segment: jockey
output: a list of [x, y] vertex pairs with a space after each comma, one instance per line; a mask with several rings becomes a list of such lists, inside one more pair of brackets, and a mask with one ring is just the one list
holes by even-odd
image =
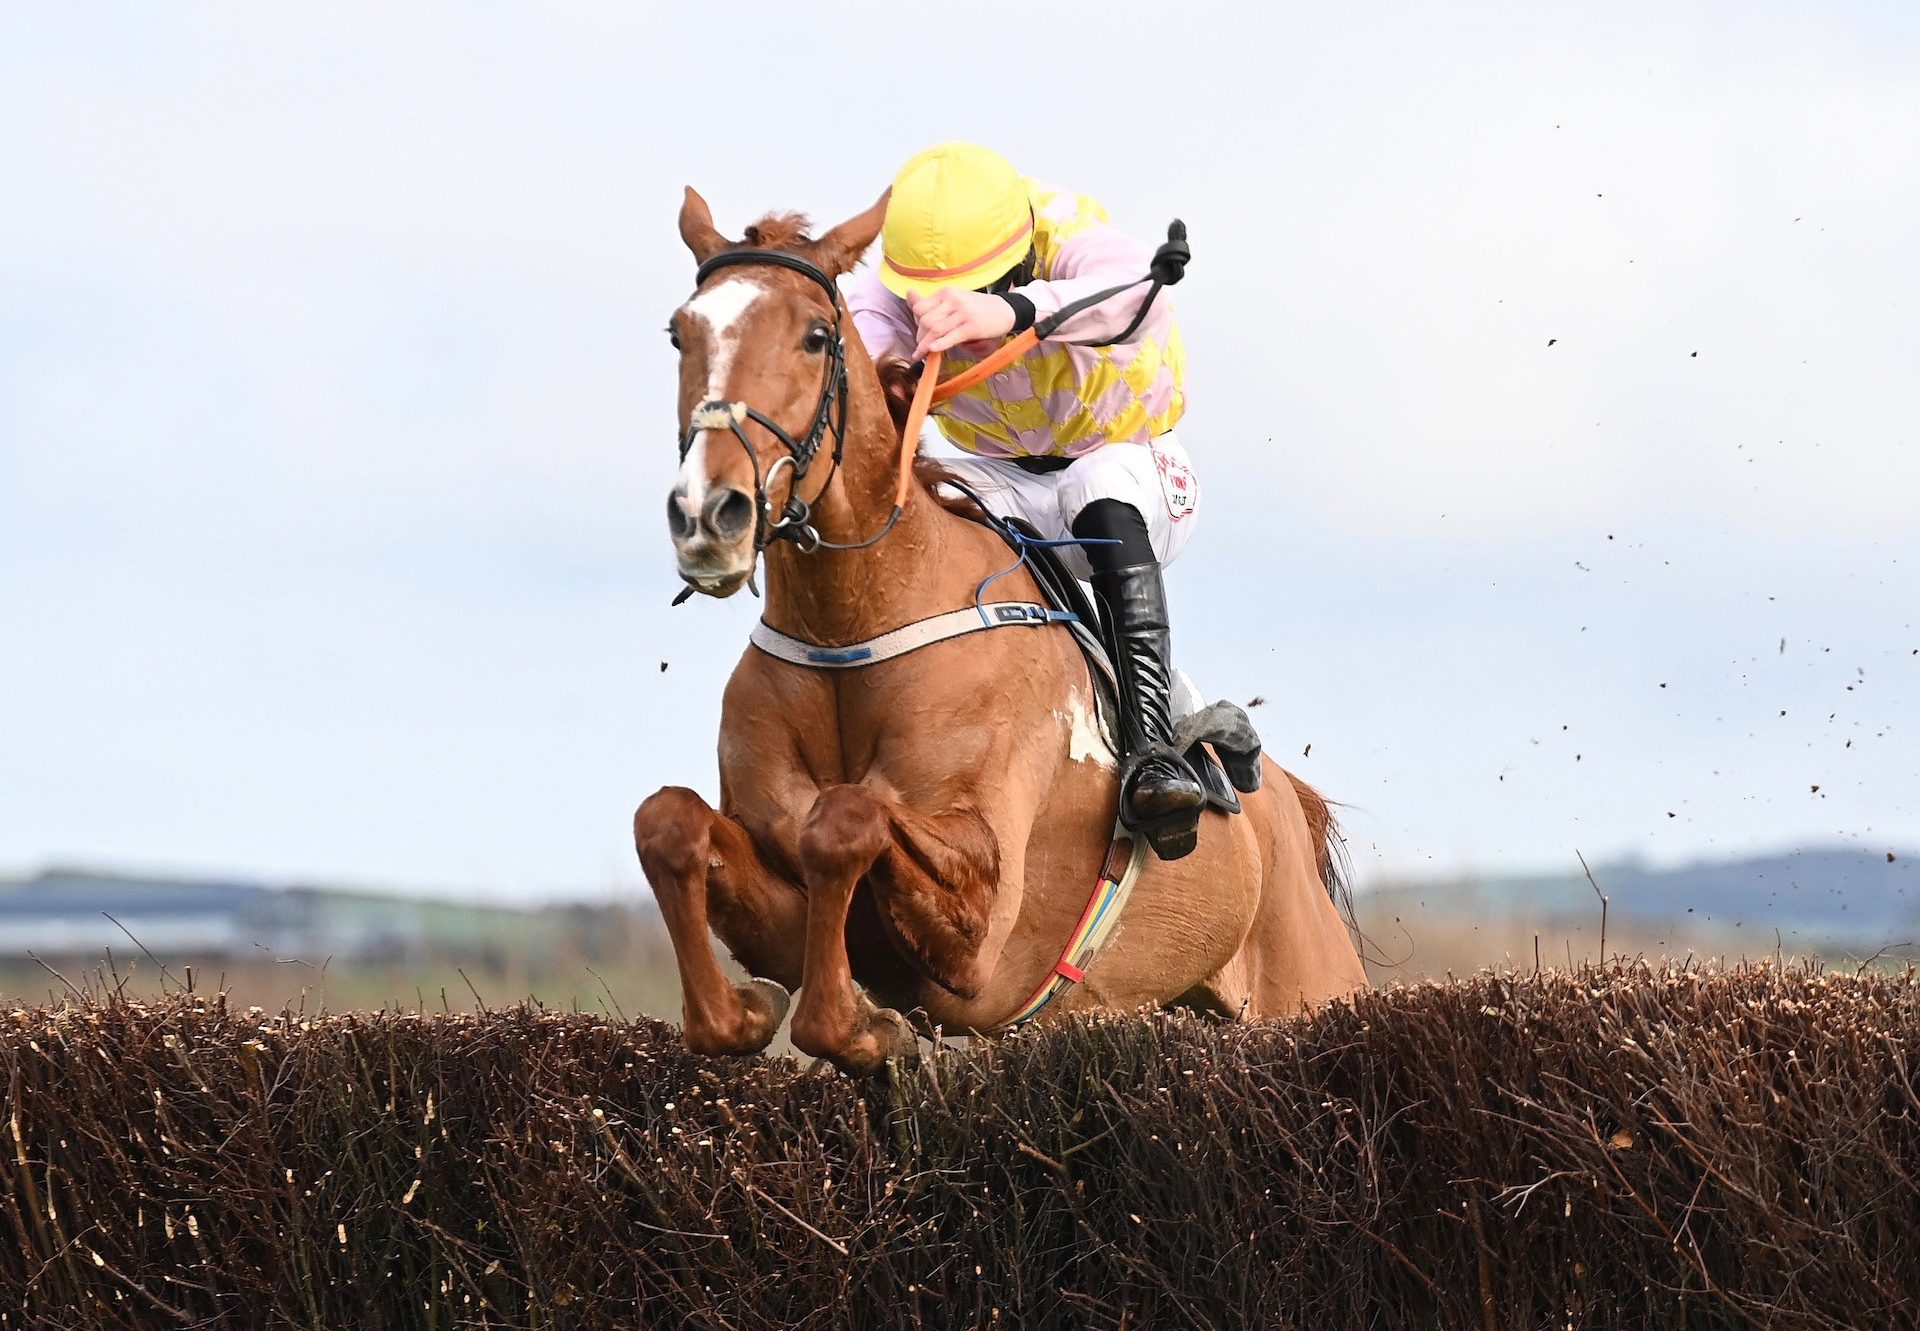
[[[1162, 567], [1180, 554], [1195, 524], [1200, 490], [1173, 429], [1184, 409], [1182, 342], [1164, 291], [1136, 325], [1148, 288], [1138, 285], [1075, 314], [1019, 361], [933, 409], [939, 428], [970, 457], [940, 460], [1001, 516], [1023, 518], [1048, 539], [1075, 538], [1107, 542], [1061, 548], [1064, 563], [1092, 586], [1116, 632], [1122, 705], [1122, 820], [1145, 834], [1165, 859], [1189, 851], [1205, 795], [1190, 766], [1171, 746], [1172, 663]], [[977, 145], [949, 141], [911, 157], [894, 181], [882, 229], [882, 262], [851, 279], [847, 304], [870, 356], [916, 360], [940, 350], [955, 371], [979, 362], [1001, 341], [1077, 300], [1145, 276], [1155, 251], [1116, 228], [1093, 198], [1021, 176], [1003, 156]]]

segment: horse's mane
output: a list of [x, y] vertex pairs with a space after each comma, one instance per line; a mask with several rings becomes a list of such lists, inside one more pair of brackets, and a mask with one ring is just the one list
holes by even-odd
[[[744, 230], [743, 244], [757, 248], [796, 251], [803, 251], [815, 243], [809, 218], [800, 212], [773, 212], [765, 215]], [[903, 430], [920, 372], [920, 365], [897, 356], [882, 357], [875, 366], [895, 432]], [[973, 504], [962, 496], [944, 494], [936, 487], [953, 474], [936, 459], [922, 456], [915, 459], [914, 478], [948, 511], [978, 522], [981, 517]]]
[[[920, 373], [919, 365], [896, 356], [889, 356], [881, 359], [875, 366], [896, 432], [903, 431]], [[936, 457], [916, 456], [913, 468], [915, 479], [942, 507], [959, 516], [978, 523], [982, 518], [977, 506], [964, 496], [939, 489], [940, 482], [956, 478]], [[916, 447], [918, 441], [909, 441]]]
[[815, 239], [810, 233], [811, 221], [806, 215], [798, 212], [773, 212], [765, 215], [747, 228], [744, 234], [744, 243], [749, 246], [765, 249], [799, 249], [812, 245]]
[[875, 366], [896, 431], [903, 430], [920, 374], [919, 366], [898, 356], [886, 356], [877, 361]]

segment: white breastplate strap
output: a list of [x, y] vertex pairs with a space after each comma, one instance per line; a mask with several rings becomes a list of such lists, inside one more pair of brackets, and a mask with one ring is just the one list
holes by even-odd
[[1076, 615], [1035, 603], [1013, 602], [989, 602], [919, 620], [862, 642], [840, 646], [821, 646], [777, 631], [760, 621], [750, 635], [750, 643], [772, 657], [807, 668], [838, 669], [865, 667], [889, 660], [933, 643], [989, 629], [1079, 622]]

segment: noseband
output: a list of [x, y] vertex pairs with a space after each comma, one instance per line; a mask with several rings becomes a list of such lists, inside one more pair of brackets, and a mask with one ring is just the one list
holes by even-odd
[[[718, 270], [739, 265], [779, 266], [803, 274], [828, 293], [834, 314], [824, 379], [808, 433], [799, 441], [778, 423], [745, 402], [706, 401], [693, 409], [678, 448], [683, 463], [700, 431], [726, 429], [740, 442], [754, 467], [756, 517], [754, 546], [756, 557], [771, 541], [790, 540], [804, 553], [820, 549], [858, 549], [873, 544], [893, 526], [893, 518], [874, 536], [860, 543], [840, 544], [824, 540], [812, 522], [810, 504], [799, 496], [799, 484], [805, 479], [829, 431], [834, 436], [827, 485], [841, 464], [844, 447], [848, 392], [841, 294], [833, 278], [810, 261], [786, 252], [762, 249], [735, 249], [709, 257], [697, 270], [696, 287]], [[765, 470], [744, 425], [749, 419], [768, 430], [788, 451]], [[792, 477], [787, 503], [776, 521], [768, 491], [783, 465], [791, 469]]]

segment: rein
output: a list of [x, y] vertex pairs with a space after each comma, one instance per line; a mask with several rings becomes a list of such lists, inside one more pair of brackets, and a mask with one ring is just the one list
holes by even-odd
[[[696, 286], [724, 267], [754, 264], [783, 267], [809, 278], [828, 292], [834, 316], [826, 373], [808, 434], [799, 442], [774, 420], [744, 402], [706, 401], [694, 409], [679, 445], [683, 463], [700, 431], [727, 429], [747, 452], [755, 474], [755, 560], [772, 540], [791, 540], [801, 552], [863, 549], [880, 541], [900, 520], [907, 500], [918, 437], [933, 403], [947, 401], [1014, 363], [1077, 313], [1146, 282], [1153, 286], [1128, 327], [1104, 345], [1127, 340], [1142, 323], [1162, 286], [1179, 282], [1189, 256], [1184, 225], [1176, 219], [1147, 276], [1074, 301], [1002, 345], [982, 361], [942, 383], [939, 377], [944, 355], [936, 350], [926, 356], [901, 431], [893, 507], [882, 527], [866, 540], [844, 544], [825, 541], [813, 524], [811, 507], [797, 492], [831, 429], [834, 437], [830, 471], [818, 494], [824, 494], [842, 463], [848, 398], [842, 299], [834, 278], [808, 260], [779, 250], [735, 249], [711, 257], [698, 268]], [[982, 601], [986, 586], [1027, 561], [1027, 545], [1086, 544], [1091, 541], [1043, 541], [1017, 536], [1018, 561], [980, 584], [971, 607], [923, 619], [859, 643], [828, 647], [779, 633], [761, 621], [749, 640], [760, 651], [803, 668], [837, 670], [864, 668], [964, 634], [1008, 626], [1079, 626], [1077, 614], [1043, 604]], [[1007, 1031], [1024, 1024], [1073, 986], [1083, 982], [1095, 956], [1114, 929], [1146, 862], [1146, 841], [1116, 821], [1113, 836], [1087, 904], [1054, 965], [1000, 1028]], [[744, 427], [747, 420], [761, 425], [789, 451], [763, 472], [759, 456]], [[777, 520], [767, 490], [783, 464], [793, 471], [788, 499]], [[1005, 535], [1019, 535], [992, 515], [979, 496], [967, 491], [991, 524]], [[691, 585], [674, 598], [676, 606], [693, 594]]]
[[[1104, 341], [1085, 345], [1106, 346], [1127, 341], [1144, 321], [1162, 287], [1179, 283], [1191, 256], [1184, 223], [1176, 218], [1168, 227], [1168, 240], [1158, 247], [1146, 276], [1096, 292], [1070, 303], [1003, 344], [983, 360], [936, 386], [931, 397], [935, 403], [945, 402], [1013, 364], [1076, 315], [1144, 283], [1152, 284], [1133, 320], [1120, 333]], [[930, 359], [925, 374], [937, 375], [938, 362]]]
[[[754, 542], [755, 560], [771, 540], [789, 539], [805, 550], [822, 544], [811, 522], [810, 506], [798, 495], [798, 484], [807, 474], [830, 428], [834, 434], [832, 469], [837, 470], [842, 459], [848, 393], [842, 325], [843, 309], [837, 285], [821, 268], [798, 256], [772, 250], [747, 249], [722, 252], [703, 262], [696, 272], [696, 290], [715, 272], [728, 267], [751, 264], [784, 267], [812, 279], [827, 292], [833, 308], [833, 322], [822, 386], [807, 436], [798, 442], [782, 425], [744, 402], [706, 401], [694, 408], [678, 448], [683, 463], [699, 432], [726, 428], [741, 443], [754, 469], [756, 520]], [[748, 419], [762, 426], [786, 447], [788, 454], [763, 471], [758, 453], [743, 426]], [[788, 502], [776, 521], [767, 489], [783, 464], [794, 472]]]
[[[1184, 223], [1177, 219], [1168, 226], [1168, 239], [1156, 250], [1148, 275], [1077, 299], [1005, 343], [986, 358], [944, 382], [939, 379], [943, 353], [931, 352], [925, 359], [901, 433], [897, 480], [891, 512], [877, 532], [861, 541], [838, 543], [825, 540], [813, 523], [811, 506], [798, 492], [830, 430], [834, 436], [830, 470], [818, 493], [824, 494], [843, 461], [848, 395], [842, 295], [833, 277], [805, 258], [780, 250], [745, 248], [725, 251], [708, 258], [696, 271], [696, 289], [718, 270], [741, 265], [778, 266], [804, 275], [827, 292], [834, 312], [824, 381], [808, 433], [800, 441], [767, 415], [743, 402], [706, 401], [692, 411], [678, 447], [683, 463], [699, 432], [728, 430], [746, 451], [755, 472], [755, 559], [772, 541], [789, 540], [802, 552], [865, 549], [887, 535], [901, 518], [909, 490], [918, 437], [932, 404], [950, 400], [1019, 360], [1076, 314], [1142, 284], [1151, 283], [1147, 296], [1126, 329], [1097, 346], [1126, 341], [1143, 322], [1162, 287], [1180, 282], [1190, 255]], [[788, 449], [766, 470], [744, 426], [749, 420], [763, 427]], [[776, 519], [768, 490], [783, 465], [793, 472], [787, 502]], [[672, 602], [678, 606], [694, 593], [689, 585]]]
[[[790, 540], [805, 554], [819, 549], [852, 550], [873, 546], [895, 526], [904, 509], [914, 450], [903, 445], [892, 511], [880, 530], [861, 542], [839, 543], [825, 540], [813, 524], [810, 504], [799, 496], [799, 483], [806, 478], [829, 430], [833, 435], [830, 471], [819, 493], [824, 493], [843, 460], [848, 399], [845, 338], [842, 328], [844, 310], [838, 284], [822, 269], [802, 257], [778, 250], [740, 249], [719, 253], [701, 264], [696, 274], [696, 288], [721, 268], [743, 265], [768, 265], [786, 268], [808, 277], [827, 291], [834, 314], [826, 371], [808, 434], [798, 441], [776, 421], [745, 402], [706, 401], [693, 409], [678, 448], [683, 463], [699, 432], [720, 429], [728, 430], [746, 451], [754, 470], [756, 521], [754, 546], [756, 559], [771, 541]], [[765, 470], [744, 425], [749, 419], [766, 428], [788, 451]], [[793, 472], [788, 499], [777, 520], [768, 490], [783, 465]], [[926, 394], [916, 391], [915, 403], [923, 420], [927, 408]], [[937, 378], [939, 358], [930, 358], [931, 375]], [[692, 593], [689, 587], [674, 601], [678, 604]]]

